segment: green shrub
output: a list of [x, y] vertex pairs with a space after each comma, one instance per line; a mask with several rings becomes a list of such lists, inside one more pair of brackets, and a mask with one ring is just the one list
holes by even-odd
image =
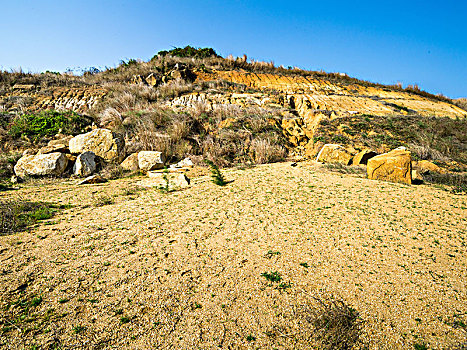
[[72, 111], [59, 112], [54, 110], [48, 110], [46, 111], [42, 111], [35, 114], [25, 114], [15, 117], [8, 128], [8, 132], [12, 137], [17, 138], [25, 136], [36, 141], [45, 136], [52, 136], [60, 132], [67, 134], [75, 134], [83, 131], [84, 128], [90, 125], [92, 121], [90, 117], [82, 116]]
[[216, 57], [220, 57], [213, 48], [195, 48], [189, 45], [183, 48], [175, 48], [169, 51], [163, 50], [158, 52], [158, 56], [164, 56], [168, 55], [178, 57], [193, 57], [202, 59], [203, 58]]

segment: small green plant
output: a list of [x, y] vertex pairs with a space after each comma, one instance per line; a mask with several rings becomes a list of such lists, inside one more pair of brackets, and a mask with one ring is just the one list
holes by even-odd
[[73, 332], [76, 334], [82, 333], [85, 329], [85, 327], [80, 325], [76, 325], [78, 326], [73, 327]]
[[290, 282], [284, 282], [280, 283], [278, 287], [277, 288], [277, 289], [283, 291], [281, 290], [285, 290], [288, 289], [292, 287], [290, 283]]
[[194, 310], [202, 308], [202, 305], [200, 303], [196, 302], [194, 302], [191, 306], [192, 310]]
[[164, 171], [163, 169], [162, 177], [164, 181], [164, 185], [161, 187], [161, 191], [162, 191], [165, 193], [169, 193], [170, 189], [169, 188], [170, 186], [169, 171], [167, 167], [168, 166], [164, 166]]
[[302, 267], [307, 268], [309, 267], [308, 263], [304, 262], [305, 263], [300, 263], [300, 266], [304, 266]]
[[205, 163], [209, 166], [211, 170], [212, 182], [220, 186], [224, 186], [228, 183], [227, 182], [224, 177], [220, 170], [216, 164], [209, 160], [205, 160]]
[[282, 277], [280, 273], [276, 271], [274, 272], [265, 272], [261, 274], [261, 276], [266, 278], [268, 281], [273, 282], [280, 282], [282, 279]]
[[129, 317], [123, 316], [120, 319], [120, 323], [123, 324], [129, 323], [132, 320]]
[[424, 343], [414, 343], [413, 346], [415, 350], [428, 350], [428, 348], [426, 344]]
[[251, 342], [256, 340], [256, 337], [255, 337], [250, 334], [250, 335], [247, 336], [246, 339], [248, 342]]
[[265, 254], [265, 258], [268, 258], [269, 259], [273, 257], [273, 256], [277, 256], [282, 254], [278, 251], [274, 251], [270, 250]]

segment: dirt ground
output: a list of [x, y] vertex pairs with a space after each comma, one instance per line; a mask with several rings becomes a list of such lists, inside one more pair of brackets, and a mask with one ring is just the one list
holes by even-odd
[[[233, 181], [223, 188], [202, 177], [194, 179], [190, 188], [165, 194], [156, 189], [141, 189], [135, 185], [142, 177], [123, 179], [97, 185], [78, 186], [58, 181], [1, 193], [1, 198], [19, 198], [71, 205], [51, 219], [24, 232], [0, 237], [0, 347], [6, 349], [281, 349], [319, 348], [313, 337], [313, 324], [299, 313], [320, 298], [337, 297], [359, 312], [363, 324], [362, 341], [371, 349], [413, 349], [424, 344], [431, 349], [459, 349], [467, 340], [467, 196], [454, 194], [433, 186], [411, 186], [368, 180], [357, 175], [342, 175], [305, 161], [294, 168], [287, 162], [225, 172], [227, 179]], [[269, 282], [262, 273], [279, 272], [282, 281]]]

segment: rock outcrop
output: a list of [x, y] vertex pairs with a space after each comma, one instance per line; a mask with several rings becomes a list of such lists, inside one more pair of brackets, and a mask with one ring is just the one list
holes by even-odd
[[17, 163], [14, 168], [14, 171], [17, 176], [21, 178], [28, 176], [42, 176], [53, 175], [57, 176], [62, 174], [65, 170], [69, 161], [63, 153], [56, 152], [54, 153], [31, 155], [26, 155], [19, 159]]
[[329, 163], [337, 163], [345, 165], [349, 165], [352, 159], [352, 154], [345, 149], [345, 148], [340, 145], [336, 144], [325, 144], [318, 154], [316, 160], [316, 161], [320, 162]]
[[412, 172], [411, 155], [409, 151], [402, 149], [395, 149], [390, 152], [376, 156], [370, 159], [369, 160], [367, 166], [367, 174], [369, 179], [380, 180], [401, 183], [412, 184]]
[[69, 147], [70, 153], [79, 154], [89, 151], [93, 152], [97, 156], [101, 158], [106, 162], [116, 162], [120, 163], [125, 158], [125, 144], [123, 136], [106, 129], [95, 129], [90, 132], [78, 135], [69, 141]]

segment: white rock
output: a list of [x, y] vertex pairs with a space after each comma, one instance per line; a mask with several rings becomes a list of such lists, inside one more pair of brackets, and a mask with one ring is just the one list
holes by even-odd
[[108, 162], [116, 161], [120, 163], [124, 159], [125, 155], [124, 149], [125, 145], [124, 139], [121, 135], [114, 133], [107, 129], [95, 129], [85, 134], [81, 134], [74, 137], [69, 141], [69, 149], [72, 154], [80, 154], [90, 150], [92, 152], [97, 156]]
[[134, 153], [130, 155], [119, 165], [123, 168], [122, 169], [129, 171], [135, 171], [139, 169], [138, 158], [138, 153]]
[[173, 168], [179, 168], [192, 167], [194, 165], [190, 158], [184, 158], [184, 159], [173, 165], [170, 166]]
[[151, 151], [142, 151], [138, 153], [138, 161], [139, 169], [146, 171], [160, 169], [164, 168], [165, 158], [162, 153], [163, 152]]
[[68, 161], [67, 157], [62, 153], [56, 152], [54, 153], [42, 154], [34, 155], [26, 155], [19, 159], [17, 163], [14, 168], [15, 174], [20, 177], [31, 176], [61, 175], [67, 167]]

